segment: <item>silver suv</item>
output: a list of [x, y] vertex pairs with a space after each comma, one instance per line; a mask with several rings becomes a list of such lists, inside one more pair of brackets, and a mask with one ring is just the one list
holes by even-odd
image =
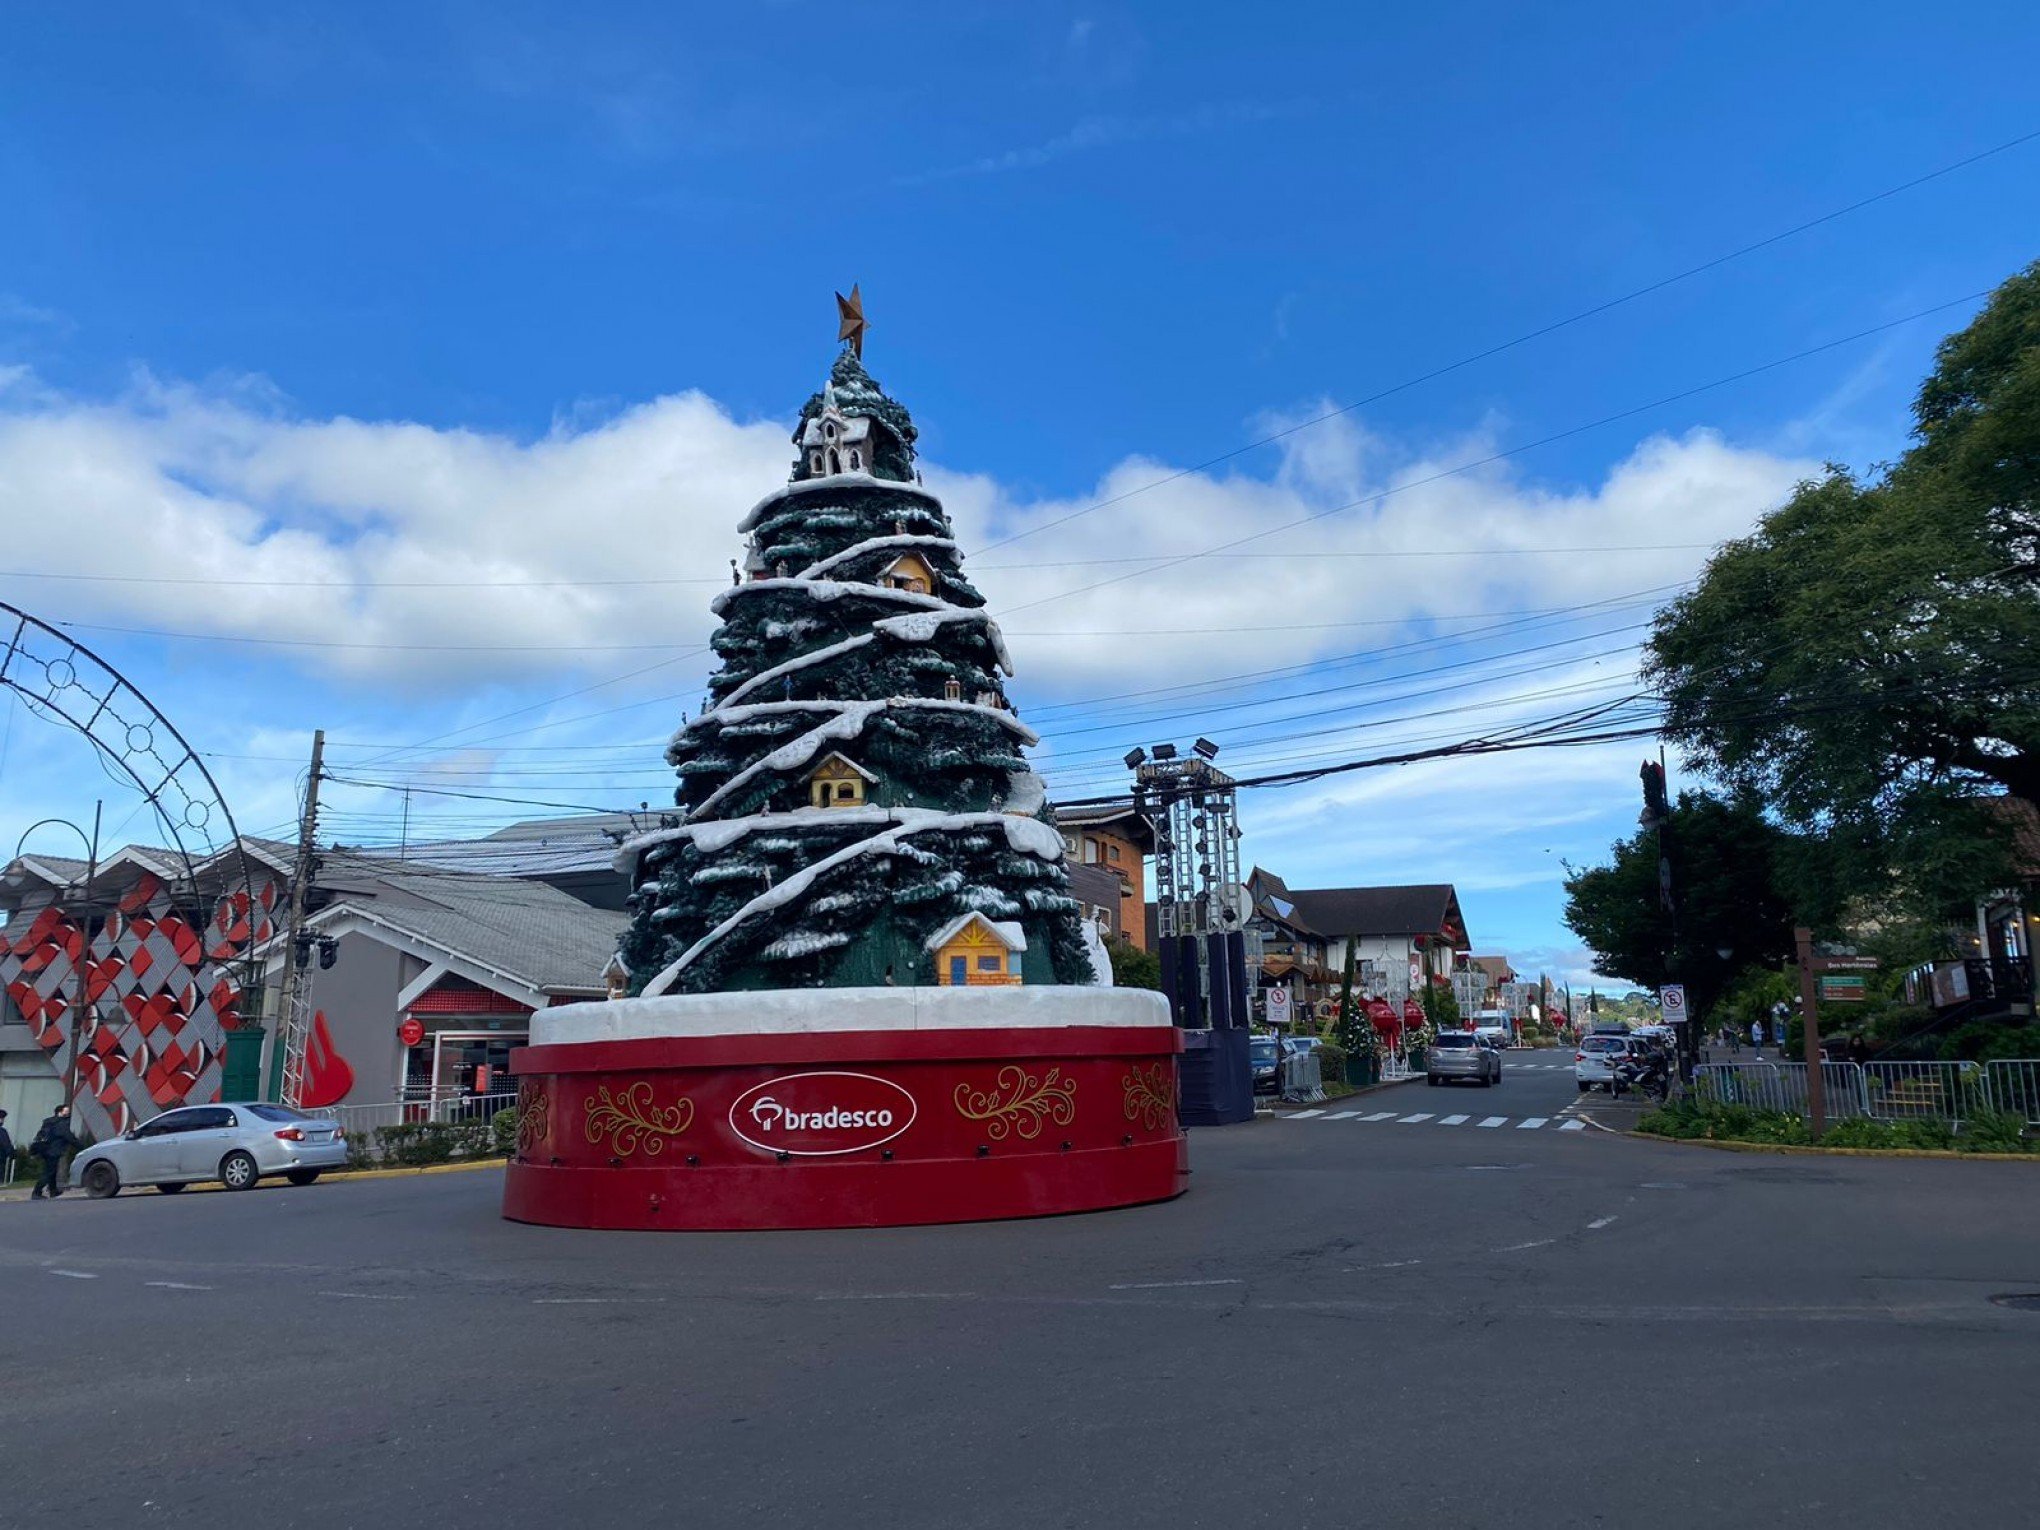
[[1486, 1087], [1500, 1082], [1501, 1058], [1499, 1051], [1472, 1032], [1445, 1032], [1437, 1035], [1426, 1049], [1427, 1083], [1432, 1086], [1454, 1079], [1471, 1079]]

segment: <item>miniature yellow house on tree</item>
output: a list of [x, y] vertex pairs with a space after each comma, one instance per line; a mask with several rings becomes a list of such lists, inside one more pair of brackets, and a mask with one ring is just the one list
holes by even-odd
[[829, 752], [809, 775], [810, 802], [814, 808], [859, 807], [866, 803], [866, 786], [877, 778], [839, 752]]
[[1022, 981], [1018, 959], [1026, 950], [1026, 939], [1019, 922], [992, 921], [973, 911], [956, 918], [935, 931], [927, 940], [927, 948], [935, 954], [938, 985], [947, 986], [988, 986], [1019, 985]]

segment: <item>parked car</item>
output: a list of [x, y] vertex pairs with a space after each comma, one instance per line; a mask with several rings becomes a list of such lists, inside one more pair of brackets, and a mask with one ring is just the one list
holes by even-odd
[[1646, 1044], [1625, 1033], [1594, 1033], [1582, 1039], [1575, 1053], [1575, 1072], [1578, 1091], [1585, 1092], [1597, 1085], [1606, 1086], [1612, 1080], [1614, 1063], [1626, 1057], [1641, 1054]]
[[313, 1118], [279, 1104], [238, 1102], [173, 1110], [79, 1154], [72, 1164], [72, 1177], [92, 1198], [108, 1198], [128, 1186], [153, 1185], [165, 1194], [180, 1191], [189, 1183], [216, 1180], [229, 1190], [251, 1190], [263, 1176], [281, 1175], [297, 1186], [312, 1184], [325, 1169], [344, 1166], [348, 1157], [344, 1133], [331, 1119]]
[[1498, 1048], [1483, 1042], [1474, 1032], [1440, 1032], [1430, 1043], [1426, 1051], [1427, 1084], [1434, 1086], [1452, 1079], [1471, 1079], [1487, 1087], [1499, 1082], [1501, 1073], [1501, 1056]]
[[1281, 1040], [1277, 1037], [1256, 1035], [1250, 1041], [1250, 1061], [1252, 1073], [1252, 1085], [1254, 1093], [1273, 1093], [1279, 1090], [1279, 1065], [1282, 1052]]

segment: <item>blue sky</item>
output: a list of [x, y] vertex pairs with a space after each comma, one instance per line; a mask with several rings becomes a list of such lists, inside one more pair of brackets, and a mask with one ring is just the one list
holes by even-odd
[[[311, 726], [325, 725], [359, 774], [603, 805], [659, 796], [656, 742], [699, 693], [708, 602], [745, 508], [784, 472], [784, 427], [833, 352], [833, 289], [864, 285], [873, 371], [911, 407], [968, 549], [1028, 532], [970, 565], [1006, 619], [1053, 785], [1065, 797], [1102, 790], [1127, 744], [1208, 731], [1238, 758], [1338, 754], [1616, 693], [1648, 605], [1821, 460], [1871, 464], [1901, 449], [1910, 389], [1967, 305], [1541, 447], [1526, 444], [1986, 289], [2040, 253], [2040, 141], [2011, 149], [1514, 349], [1181, 477], [1181, 470], [2040, 128], [2022, 59], [2040, 54], [2031, 7], [1838, 5], [1321, 7], [1111, 6], [233, 6], [18, 10], [0, 79], [0, 513], [9, 540], [0, 597], [61, 621], [139, 679], [214, 762], [246, 827], [279, 827]], [[1561, 971], [1582, 965], [1558, 918], [1558, 862], [1590, 860], [1633, 822], [1635, 745], [1418, 767], [1248, 798], [1249, 852], [1298, 884], [1455, 879], [1477, 941]], [[73, 747], [21, 713], [0, 756], [6, 820], [80, 809]], [[523, 809], [414, 795], [413, 824], [453, 833]], [[371, 839], [396, 826], [390, 793], [337, 793], [336, 831]], [[1480, 613], [1555, 611], [1605, 599], [1603, 610], [1465, 639]], [[1154, 570], [1097, 560], [1192, 551], [1264, 531], [1243, 553]], [[1282, 667], [1290, 675], [1134, 701], [1125, 695]]]

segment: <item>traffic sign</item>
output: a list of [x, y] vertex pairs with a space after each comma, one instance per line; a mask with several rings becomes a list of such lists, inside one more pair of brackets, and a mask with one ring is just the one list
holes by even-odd
[[1867, 989], [1865, 977], [1859, 972], [1823, 973], [1817, 976], [1818, 995], [1821, 1000], [1839, 1002], [1864, 1002], [1867, 998]]
[[1686, 994], [1683, 984], [1663, 985], [1660, 990], [1660, 1005], [1663, 1022], [1667, 1024], [1682, 1024], [1687, 1022]]
[[1266, 1018], [1271, 1027], [1288, 1026], [1291, 1018], [1290, 990], [1282, 985], [1266, 989]]

